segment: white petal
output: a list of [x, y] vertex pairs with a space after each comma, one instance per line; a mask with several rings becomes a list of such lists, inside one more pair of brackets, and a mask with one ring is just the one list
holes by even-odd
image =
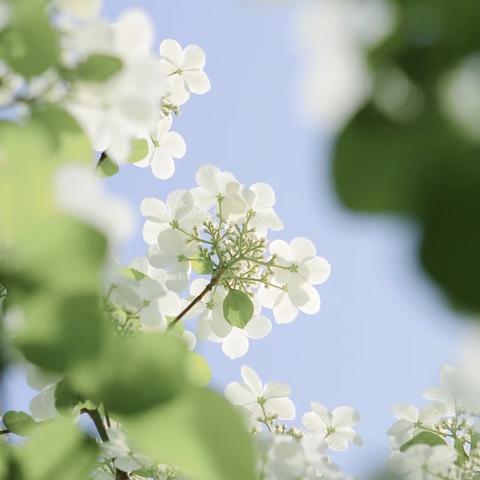
[[307, 284], [302, 288], [308, 292], [309, 299], [306, 303], [298, 308], [304, 313], [311, 315], [318, 313], [321, 307], [321, 303], [319, 295], [316, 289], [310, 285]]
[[274, 241], [270, 243], [270, 248], [269, 246], [270, 253], [278, 255], [278, 256], [287, 261], [291, 261], [291, 249], [288, 243], [282, 240], [274, 240]]
[[254, 210], [261, 210], [267, 208], [273, 207], [275, 203], [275, 195], [273, 190], [269, 184], [263, 183], [256, 183], [249, 188], [254, 192], [255, 196], [254, 205]]
[[118, 21], [112, 25], [115, 33], [114, 37], [116, 46], [119, 51], [130, 58], [135, 59], [142, 56], [148, 56], [153, 42], [154, 34], [154, 28], [151, 19], [143, 10], [135, 8], [125, 11], [120, 17]]
[[191, 94], [187, 91], [184, 80], [182, 76], [178, 74], [174, 74], [174, 75], [168, 78], [169, 101], [175, 105], [182, 105], [187, 102]]
[[279, 419], [287, 420], [291, 420], [295, 418], [296, 413], [294, 403], [288, 398], [284, 397], [282, 398], [276, 398], [268, 399], [265, 403], [265, 409], [270, 413], [274, 413], [278, 414]]
[[228, 384], [225, 390], [225, 396], [232, 404], [240, 406], [243, 405], [247, 405], [256, 402], [257, 397], [248, 386], [242, 383], [237, 382], [233, 382]]
[[195, 178], [198, 185], [209, 192], [216, 193], [219, 187], [218, 180], [219, 175], [220, 171], [216, 166], [212, 165], [204, 165], [197, 170]]
[[188, 71], [184, 71], [182, 75], [187, 86], [189, 91], [192, 93], [200, 95], [205, 93], [209, 91], [211, 87], [210, 81], [208, 77], [203, 71], [199, 70], [190, 71], [186, 70]]
[[302, 284], [299, 275], [292, 275], [288, 283], [287, 288], [288, 297], [294, 306], [299, 307], [304, 306], [312, 298], [312, 294], [308, 287], [311, 287], [305, 283]]
[[161, 42], [159, 50], [160, 56], [167, 60], [173, 65], [178, 68], [182, 66], [184, 59], [184, 54], [183, 50], [181, 46], [177, 41], [170, 39], [166, 39]]
[[251, 368], [244, 364], [241, 368], [241, 375], [243, 380], [258, 397], [263, 393], [263, 384], [257, 373]]
[[169, 316], [175, 316], [179, 314], [181, 310], [182, 304], [180, 297], [175, 292], [171, 291], [167, 291], [164, 295], [158, 298], [157, 301], [158, 307], [162, 314]]
[[343, 451], [348, 449], [348, 442], [346, 438], [344, 436], [337, 432], [333, 432], [326, 437], [325, 440], [330, 449], [334, 450], [335, 451]]
[[401, 419], [407, 420], [411, 423], [416, 423], [419, 418], [419, 410], [415, 406], [407, 404], [397, 404], [393, 406], [393, 414], [396, 418]]
[[285, 397], [289, 396], [291, 393], [291, 389], [289, 385], [281, 382], [272, 381], [265, 384], [264, 395], [266, 398]]
[[153, 175], [157, 178], [162, 179], [166, 179], [170, 178], [173, 174], [175, 170], [175, 164], [173, 159], [171, 155], [160, 149], [156, 149], [152, 159], [151, 167]]
[[142, 215], [149, 218], [157, 220], [161, 222], [170, 222], [170, 216], [166, 206], [164, 202], [158, 199], [151, 197], [147, 197], [142, 200], [140, 208]]
[[161, 148], [168, 152], [172, 157], [177, 158], [183, 158], [186, 153], [186, 144], [182, 136], [176, 132], [171, 131], [166, 134], [162, 140], [161, 144]]
[[233, 328], [229, 334], [225, 337], [222, 343], [222, 350], [227, 357], [231, 359], [236, 359], [241, 357], [247, 353], [249, 346], [249, 342], [248, 338], [243, 331], [237, 328]]
[[359, 414], [357, 410], [351, 407], [345, 406], [335, 408], [332, 412], [332, 426], [339, 429], [344, 428], [348, 428], [356, 424], [359, 420]]
[[144, 239], [147, 244], [152, 245], [156, 244], [158, 237], [159, 233], [167, 228], [166, 224], [155, 222], [149, 221], [147, 220], [144, 225], [142, 233]]
[[244, 328], [244, 330], [248, 337], [252, 339], [262, 339], [270, 333], [272, 326], [271, 321], [267, 317], [260, 315], [256, 315], [250, 320]]
[[305, 427], [310, 431], [319, 433], [324, 436], [327, 432], [327, 428], [323, 420], [319, 416], [316, 412], [311, 411], [306, 413], [302, 417], [302, 422]]
[[263, 285], [258, 289], [257, 295], [261, 301], [263, 306], [271, 309], [279, 305], [283, 297], [284, 293], [281, 289], [272, 287], [264, 287]]
[[332, 420], [331, 415], [327, 408], [321, 404], [320, 404], [316, 402], [311, 402], [310, 405], [311, 408], [327, 426], [331, 426], [331, 422]]
[[291, 323], [296, 318], [298, 314], [298, 310], [291, 302], [287, 295], [283, 295], [281, 301], [278, 306], [274, 307], [273, 311], [275, 319], [277, 323], [282, 324]]
[[199, 46], [192, 44], [186, 47], [184, 51], [184, 55], [183, 68], [184, 70], [195, 69], [201, 70], [204, 68], [206, 61], [205, 53]]
[[321, 257], [315, 257], [306, 261], [302, 266], [306, 275], [307, 280], [314, 285], [320, 284], [324, 282], [329, 278], [331, 271], [331, 267], [328, 261]]
[[293, 260], [299, 263], [303, 263], [303, 261], [316, 255], [316, 249], [313, 243], [309, 239], [302, 237], [297, 237], [291, 241], [290, 245], [292, 250]]

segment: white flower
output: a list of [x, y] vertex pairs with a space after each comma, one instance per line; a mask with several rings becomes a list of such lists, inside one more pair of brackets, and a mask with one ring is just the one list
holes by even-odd
[[148, 149], [147, 156], [134, 164], [140, 167], [150, 166], [154, 176], [160, 179], [167, 179], [171, 177], [175, 170], [175, 164], [174, 159], [178, 159], [183, 158], [186, 152], [186, 145], [184, 139], [177, 133], [170, 130], [172, 122], [172, 116], [167, 116], [159, 120], [157, 130], [147, 137]]
[[199, 168], [196, 174], [196, 180], [198, 187], [192, 189], [191, 192], [195, 200], [196, 206], [203, 211], [207, 211], [215, 205], [221, 197], [221, 213], [223, 218], [227, 220], [234, 218], [238, 220], [244, 217], [248, 210], [248, 206], [242, 193], [242, 186], [231, 173], [220, 171], [217, 166], [210, 165], [206, 165]]
[[255, 227], [256, 231], [259, 236], [266, 236], [268, 229], [278, 231], [283, 229], [283, 223], [274, 210], [273, 207], [275, 203], [275, 194], [272, 188], [267, 183], [256, 183], [243, 191], [242, 194], [246, 201], [248, 208], [255, 213], [252, 219], [250, 220], [249, 225]]
[[[151, 54], [151, 45], [153, 38], [153, 27], [147, 15], [135, 8], [124, 13], [115, 24], [106, 29], [103, 24], [92, 24], [88, 30], [77, 39], [73, 38], [71, 42], [73, 51], [66, 55], [68, 62], [72, 59], [82, 60], [85, 55], [99, 52], [119, 56], [123, 62], [123, 69], [105, 82], [76, 82], [73, 86], [67, 107], [69, 111], [78, 121], [90, 138], [94, 149], [98, 151], [106, 151], [117, 163], [126, 161], [130, 152], [132, 140], [154, 130], [161, 114], [158, 104], [166, 92], [165, 76], [157, 60]], [[98, 39], [100, 45], [98, 50], [94, 48]], [[93, 42], [89, 37], [99, 38]]]
[[153, 197], [145, 198], [141, 204], [141, 213], [146, 219], [143, 230], [143, 237], [146, 243], [153, 245], [157, 243], [159, 233], [172, 227], [172, 222], [174, 222], [183, 230], [190, 232], [194, 226], [200, 226], [206, 216], [196, 208], [194, 199], [192, 195], [189, 191], [181, 190], [177, 190], [169, 194], [166, 203]]
[[287, 420], [295, 419], [295, 407], [292, 401], [288, 397], [291, 393], [290, 387], [286, 384], [278, 382], [269, 382], [264, 386], [261, 380], [255, 371], [244, 364], [241, 369], [242, 382], [233, 382], [228, 385], [225, 390], [225, 394], [227, 398], [232, 404], [242, 407], [248, 411], [253, 420], [269, 418], [271, 421], [271, 417]]
[[167, 288], [167, 275], [165, 271], [151, 266], [146, 258], [140, 257], [133, 260], [130, 267], [146, 276], [138, 280], [124, 277], [120, 277], [112, 286], [112, 290], [110, 294], [110, 299], [117, 304], [132, 312], [139, 312], [139, 316], [140, 320], [144, 326], [162, 330], [166, 330], [167, 326], [167, 316], [176, 316], [180, 311], [182, 303], [178, 295]]
[[[240, 328], [233, 326], [225, 320], [223, 313], [223, 301], [227, 293], [224, 288], [218, 287], [214, 296], [209, 296], [205, 300], [214, 304], [212, 308], [205, 308], [199, 317], [198, 326], [198, 333], [201, 338], [217, 343], [221, 343], [223, 353], [231, 359], [239, 358], [247, 353], [250, 339], [255, 340], [262, 339], [270, 333], [272, 326], [270, 320], [266, 317], [259, 314], [261, 308], [258, 299], [254, 299], [254, 314], [244, 328]], [[192, 284], [190, 293], [194, 297], [200, 294], [209, 283], [204, 279], [196, 279]], [[196, 314], [199, 313], [197, 308]]]
[[169, 101], [176, 105], [182, 105], [188, 100], [190, 93], [199, 94], [203, 94], [209, 91], [211, 87], [208, 77], [203, 70], [205, 65], [205, 55], [202, 49], [196, 45], [188, 45], [184, 50], [176, 40], [167, 39], [161, 43], [160, 48], [161, 66], [167, 78], [170, 93], [169, 97]]
[[457, 369], [450, 365], [446, 364], [442, 366], [440, 374], [440, 387], [428, 389], [423, 393], [423, 397], [434, 402], [434, 404], [442, 415], [448, 416], [455, 415], [461, 405], [458, 393], [459, 387], [459, 373]]
[[302, 418], [304, 426], [311, 431], [321, 434], [329, 448], [336, 451], [346, 450], [351, 442], [361, 446], [362, 441], [360, 436], [356, 433], [353, 427], [359, 420], [359, 414], [354, 408], [346, 406], [337, 407], [331, 412], [327, 410], [324, 406], [313, 401], [311, 404], [312, 411], [305, 413]]
[[275, 273], [274, 282], [282, 288], [261, 288], [260, 293], [264, 306], [273, 309], [274, 316], [277, 323], [290, 323], [296, 318], [299, 310], [308, 314], [316, 314], [320, 309], [320, 298], [317, 291], [312, 285], [317, 285], [326, 281], [330, 274], [330, 265], [324, 258], [316, 256], [316, 249], [312, 242], [305, 238], [300, 237], [292, 240], [290, 244], [282, 240], [275, 240], [270, 245], [270, 252], [276, 256], [276, 264], [282, 268], [274, 268]]
[[290, 436], [274, 436], [272, 444], [269, 450], [268, 467], [269, 479], [276, 480], [289, 480], [303, 477], [304, 473], [304, 454], [301, 443]]
[[399, 404], [394, 406], [393, 412], [395, 417], [398, 419], [388, 431], [388, 435], [393, 439], [394, 445], [400, 447], [418, 433], [422, 431], [422, 426], [431, 429], [436, 426], [440, 418], [440, 414], [436, 408], [432, 406], [428, 406], [419, 411], [414, 405]]
[[75, 164], [65, 164], [55, 171], [53, 181], [54, 199], [58, 209], [66, 213], [74, 216], [100, 230], [114, 243], [124, 240], [130, 235], [133, 225], [133, 215], [128, 204], [121, 199], [105, 192], [98, 177], [87, 166]]
[[447, 477], [450, 470], [455, 468], [454, 462], [455, 462], [457, 455], [456, 451], [451, 447], [444, 445], [431, 446], [425, 445], [415, 445], [402, 452], [394, 452], [389, 460], [389, 464], [393, 471], [399, 474], [402, 479], [409, 480], [432, 480], [442, 475]]

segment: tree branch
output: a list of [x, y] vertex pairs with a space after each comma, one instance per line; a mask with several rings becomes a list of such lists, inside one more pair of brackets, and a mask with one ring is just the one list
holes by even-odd
[[218, 272], [211, 280], [207, 286], [204, 289], [186, 308], [169, 324], [168, 329], [169, 330], [173, 329], [178, 322], [197, 304], [201, 301], [204, 296], [213, 289], [215, 285], [217, 285], [221, 277], [226, 270], [222, 267]]

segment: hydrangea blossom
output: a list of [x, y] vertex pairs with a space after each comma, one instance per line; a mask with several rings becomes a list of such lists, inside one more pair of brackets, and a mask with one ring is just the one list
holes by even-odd
[[196, 45], [188, 45], [184, 50], [176, 40], [168, 39], [162, 42], [160, 46], [160, 64], [167, 79], [169, 93], [168, 98], [170, 102], [176, 105], [183, 105], [189, 98], [191, 93], [198, 94], [203, 94], [209, 91], [211, 87], [209, 79], [203, 70], [206, 62], [205, 54], [201, 48]]
[[151, 132], [147, 138], [148, 150], [147, 156], [135, 163], [138, 167], [145, 167], [150, 166], [154, 176], [160, 179], [167, 179], [174, 175], [175, 167], [174, 159], [180, 159], [184, 157], [186, 152], [186, 145], [184, 139], [176, 132], [170, 131], [172, 123], [172, 117], [168, 116], [159, 120], [157, 128], [154, 132]]
[[291, 393], [290, 387], [286, 384], [278, 382], [269, 382], [264, 385], [256, 372], [250, 367], [243, 365], [241, 369], [242, 382], [233, 382], [228, 385], [225, 390], [226, 397], [235, 405], [243, 408], [249, 412], [252, 420], [264, 423], [268, 426], [272, 419], [278, 418], [285, 420], [290, 420], [295, 418], [295, 407], [292, 401], [288, 397]]
[[339, 451], [346, 450], [351, 442], [360, 446], [362, 443], [361, 437], [357, 434], [353, 428], [358, 422], [360, 417], [357, 411], [351, 407], [343, 406], [336, 408], [331, 412], [322, 405], [313, 401], [310, 406], [312, 411], [305, 413], [302, 418], [302, 422], [307, 429], [318, 434], [322, 435], [326, 443], [332, 450]]

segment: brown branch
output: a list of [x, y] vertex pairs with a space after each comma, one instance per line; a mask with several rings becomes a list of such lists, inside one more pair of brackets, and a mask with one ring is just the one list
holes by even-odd
[[[94, 424], [102, 441], [107, 443], [109, 440], [108, 433], [106, 429], [101, 416], [98, 410], [94, 409], [94, 410], [83, 408], [80, 412], [86, 414], [90, 417]], [[130, 476], [125, 472], [119, 469], [115, 469], [115, 476], [116, 480], [130, 480]]]
[[218, 272], [211, 280], [201, 293], [183, 310], [177, 316], [173, 321], [169, 324], [168, 329], [169, 330], [173, 329], [178, 322], [197, 304], [201, 301], [203, 297], [215, 287], [218, 283], [221, 277], [225, 273], [225, 268], [222, 267]]

